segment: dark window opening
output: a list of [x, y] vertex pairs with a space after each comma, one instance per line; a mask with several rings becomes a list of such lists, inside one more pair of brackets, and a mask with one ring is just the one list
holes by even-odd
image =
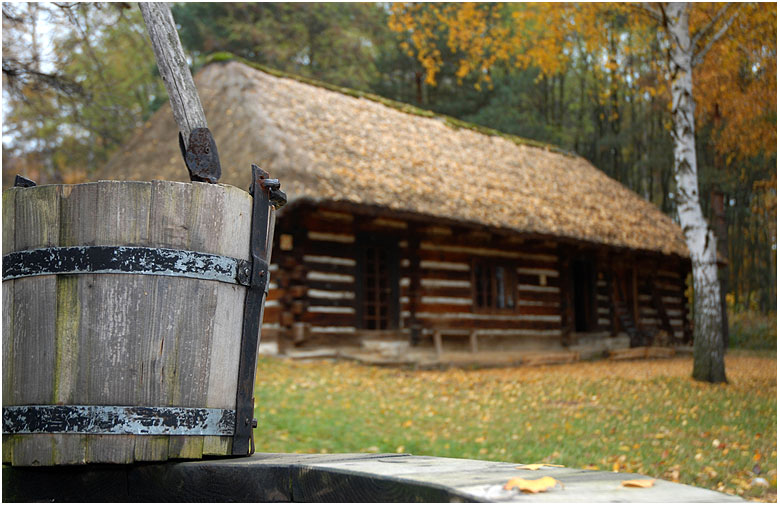
[[516, 302], [516, 288], [517, 283], [514, 268], [506, 265], [498, 265], [480, 260], [473, 263], [473, 273], [474, 300], [476, 309], [488, 310], [492, 309], [503, 310], [511, 310], [515, 308]]
[[595, 281], [595, 273], [592, 262], [580, 259], [572, 261], [572, 271], [575, 325], [575, 332], [585, 332], [593, 330], [595, 327], [596, 300]]

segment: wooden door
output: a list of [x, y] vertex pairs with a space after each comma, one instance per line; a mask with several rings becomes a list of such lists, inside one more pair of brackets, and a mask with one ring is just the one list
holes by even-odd
[[398, 273], [399, 269], [397, 244], [369, 239], [364, 242], [359, 254], [358, 277], [358, 291], [356, 299], [358, 321], [356, 326], [368, 330], [385, 330], [398, 328], [399, 288]]

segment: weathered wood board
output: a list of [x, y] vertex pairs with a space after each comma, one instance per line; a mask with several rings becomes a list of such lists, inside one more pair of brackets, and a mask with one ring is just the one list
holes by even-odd
[[[648, 478], [634, 474], [564, 468], [544, 468], [534, 471], [516, 469], [519, 464], [396, 454], [258, 454], [247, 458], [132, 466], [5, 469], [3, 473], [3, 501], [210, 502], [540, 502], [566, 503], [651, 502], [658, 503], [719, 502], [742, 502], [742, 498], [658, 479], [651, 488], [629, 488], [621, 485], [623, 480]], [[548, 475], [561, 483], [545, 493], [530, 494], [502, 488], [510, 478], [533, 479]]]

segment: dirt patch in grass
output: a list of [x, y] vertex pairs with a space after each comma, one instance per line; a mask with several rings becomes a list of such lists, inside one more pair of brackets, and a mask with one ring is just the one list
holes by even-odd
[[711, 385], [691, 381], [692, 358], [617, 362], [603, 361], [547, 366], [473, 370], [413, 371], [328, 362], [299, 363], [263, 358], [258, 369], [256, 446], [261, 452], [397, 452], [524, 463], [549, 462], [571, 467], [636, 472], [760, 500], [776, 501], [777, 423], [777, 363], [775, 357], [726, 356], [728, 385]]

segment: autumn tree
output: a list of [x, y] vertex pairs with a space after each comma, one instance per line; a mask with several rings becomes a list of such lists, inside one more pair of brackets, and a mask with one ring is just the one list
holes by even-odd
[[[160, 81], [139, 11], [128, 4], [64, 3], [51, 4], [6, 3], [2, 5], [3, 33], [4, 146], [4, 165], [22, 164], [22, 172], [42, 182], [79, 182], [104, 163], [110, 154], [168, 98]], [[6, 166], [4, 176], [14, 176]]]
[[[427, 71], [427, 83], [434, 84], [443, 62], [442, 41], [451, 52], [459, 55], [458, 80], [475, 73], [489, 86], [493, 69], [506, 61], [520, 68], [537, 67], [542, 79], [559, 75], [576, 60], [592, 54], [596, 57], [588, 62], [603, 84], [598, 97], [604, 121], [614, 134], [619, 134], [619, 87], [634, 89], [631, 98], [664, 97], [670, 107], [669, 128], [673, 145], [676, 210], [691, 254], [694, 283], [694, 379], [715, 382], [726, 382], [721, 308], [717, 270], [716, 238], [704, 216], [697, 161], [695, 96], [711, 97], [694, 84], [694, 77], [704, 73], [722, 82], [718, 105], [729, 126], [749, 122], [756, 134], [743, 146], [726, 126], [714, 134], [724, 146], [730, 143], [738, 151], [749, 156], [752, 145], [774, 151], [776, 128], [769, 120], [776, 106], [772, 76], [776, 66], [776, 7], [750, 4], [554, 4], [413, 4], [394, 4], [390, 26], [403, 36]], [[732, 99], [725, 92], [732, 86], [759, 99], [748, 105]], [[712, 56], [729, 57], [726, 67]], [[734, 66], [740, 67], [742, 85], [733, 72]], [[501, 15], [501, 10], [510, 10], [509, 15]]]

